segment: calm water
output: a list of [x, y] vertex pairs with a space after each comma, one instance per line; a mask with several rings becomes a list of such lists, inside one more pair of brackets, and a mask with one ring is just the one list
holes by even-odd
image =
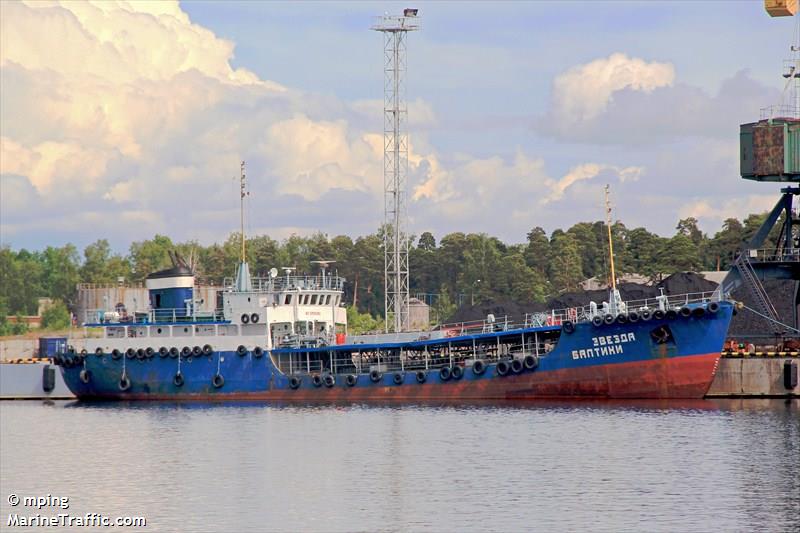
[[[148, 528], [114, 528], [125, 531], [657, 531], [800, 531], [800, 402], [751, 400], [678, 403], [570, 403], [460, 407], [280, 407], [257, 405], [78, 404], [74, 402], [0, 402], [1, 530], [37, 530], [5, 527], [10, 511], [8, 496], [69, 496], [71, 515], [95, 512], [108, 516], [145, 516]], [[41, 514], [58, 514], [52, 507]]]

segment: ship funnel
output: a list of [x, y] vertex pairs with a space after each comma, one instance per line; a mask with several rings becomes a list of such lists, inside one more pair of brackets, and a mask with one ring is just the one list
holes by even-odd
[[146, 285], [149, 295], [150, 307], [158, 318], [185, 317], [192, 315], [192, 310], [194, 279], [194, 274], [191, 269], [177, 252], [169, 252], [173, 267], [149, 274], [146, 278]]

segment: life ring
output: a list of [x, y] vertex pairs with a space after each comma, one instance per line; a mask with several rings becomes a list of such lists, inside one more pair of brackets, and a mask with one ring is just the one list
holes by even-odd
[[511, 371], [515, 374], [518, 374], [522, 372], [523, 368], [523, 362], [516, 358], [511, 361], [510, 366]]
[[317, 374], [315, 374], [312, 378], [312, 383], [315, 387], [319, 387], [322, 385], [323, 381], [321, 376]]
[[348, 374], [345, 379], [345, 382], [347, 386], [352, 387], [356, 385], [357, 381], [357, 376], [352, 374]]
[[451, 377], [456, 380], [458, 380], [462, 378], [464, 373], [463, 367], [459, 366], [460, 365], [456, 365], [451, 368]]
[[641, 315], [640, 316], [641, 320], [646, 321], [650, 321], [652, 317], [652, 313], [648, 310], [646, 309], [641, 311]]
[[104, 355], [104, 352], [102, 348], [100, 347], [99, 347], [95, 349], [95, 353], [97, 356], [101, 356]]
[[88, 384], [90, 382], [91, 378], [91, 371], [90, 371], [86, 369], [82, 369], [79, 374], [80, 381], [84, 383], [84, 384]]
[[111, 355], [112, 359], [117, 360], [119, 360], [120, 359], [122, 355], [120, 351], [121, 350], [115, 349], [112, 350]]
[[609, 314], [607, 314], [606, 316], [605, 314], [604, 320], [605, 324], [613, 324], [615, 320], [615, 318], [613, 315]]
[[240, 318], [243, 325], [249, 323], [250, 319], [249, 315], [245, 313], [243, 314], [242, 314]]
[[215, 388], [221, 388], [224, 384], [224, 377], [220, 374], [218, 373], [214, 375], [212, 379], [212, 383]]
[[502, 360], [497, 363], [496, 367], [496, 371], [498, 375], [502, 376], [506, 376], [509, 372], [510, 370], [510, 366], [508, 362], [504, 360]]
[[250, 319], [251, 323], [255, 324], [259, 322], [260, 318], [258, 314], [257, 313], [253, 313], [250, 315]]
[[213, 349], [211, 345], [209, 344], [205, 344], [202, 349], [202, 353], [207, 356], [212, 354], [213, 353]]
[[377, 370], [372, 370], [370, 373], [370, 378], [372, 382], [379, 382], [382, 378], [382, 373]]
[[401, 372], [396, 372], [393, 376], [393, 382], [397, 385], [402, 385], [404, 382], [405, 378], [403, 373]]
[[173, 380], [173, 384], [177, 387], [179, 387], [183, 386], [185, 381], [183, 376], [181, 372], [177, 372], [174, 376]]
[[714, 314], [718, 312], [720, 308], [720, 307], [719, 303], [714, 301], [715, 302], [711, 302], [707, 305], [707, 309], [709, 313]]
[[442, 381], [448, 381], [452, 375], [451, 371], [449, 367], [442, 367], [439, 371], [439, 376]]
[[421, 384], [425, 383], [427, 376], [426, 372], [422, 370], [418, 370], [415, 375], [416, 379], [417, 382]]
[[671, 309], [665, 313], [665, 317], [669, 320], [673, 320], [677, 318], [678, 314], [675, 310]]
[[653, 310], [652, 317], [657, 320], [660, 320], [665, 318], [665, 313], [662, 309], [658, 309], [654, 311]]
[[481, 360], [477, 360], [473, 362], [472, 366], [472, 370], [473, 374], [477, 376], [481, 375], [485, 372], [486, 368], [486, 367], [485, 363]]
[[598, 316], [593, 317], [592, 322], [593, 326], [598, 327], [600, 327], [604, 322], [603, 317], [602, 317], [598, 315]]
[[203, 352], [202, 348], [201, 348], [198, 346], [194, 346], [192, 350], [192, 355], [197, 356], [199, 356], [204, 353]]
[[259, 358], [262, 357], [263, 353], [263, 349], [259, 346], [256, 346], [253, 350], [253, 355], [255, 358]]
[[181, 351], [181, 355], [185, 358], [192, 354], [191, 348], [187, 347], [189, 346], [184, 346]]
[[237, 354], [240, 356], [245, 356], [247, 353], [247, 348], [243, 345], [239, 345], [237, 349]]
[[147, 347], [145, 350], [145, 354], [148, 359], [153, 358], [155, 352], [153, 348], [151, 347]]
[[323, 381], [326, 387], [330, 388], [334, 386], [335, 384], [335, 378], [332, 374], [328, 373], [326, 373], [323, 378]]
[[127, 358], [129, 359], [133, 359], [136, 355], [136, 350], [132, 348], [128, 348], [125, 353]]
[[120, 379], [118, 385], [119, 389], [122, 391], [126, 391], [131, 388], [131, 383], [129, 377], [128, 379], [127, 375], [123, 374]]
[[686, 306], [682, 307], [679, 312], [682, 317], [687, 318], [691, 316], [692, 314], [692, 309]]
[[171, 358], [177, 358], [180, 352], [177, 347], [171, 347], [169, 350], [169, 354]]
[[301, 383], [301, 378], [297, 376], [292, 376], [289, 381], [289, 385], [291, 389], [295, 390], [298, 389]]
[[162, 346], [163, 347], [160, 347], [158, 352], [160, 357], [163, 358], [165, 358], [169, 356], [169, 351], [166, 347]]
[[573, 322], [569, 321], [565, 321], [562, 326], [562, 329], [565, 333], [570, 334], [574, 332], [575, 330], [575, 326]]
[[533, 370], [537, 368], [539, 363], [539, 359], [538, 356], [531, 354], [524, 356], [523, 365], [526, 370]]
[[632, 311], [628, 313], [628, 321], [631, 323], [635, 323], [639, 321], [640, 317], [639, 313], [636, 312], [636, 311]]

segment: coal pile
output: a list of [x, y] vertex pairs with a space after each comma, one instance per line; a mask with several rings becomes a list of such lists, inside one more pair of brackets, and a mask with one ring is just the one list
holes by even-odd
[[[511, 320], [518, 323], [522, 321], [526, 313], [533, 313], [566, 308], [587, 306], [592, 300], [599, 305], [608, 298], [608, 290], [595, 290], [563, 293], [551, 299], [545, 304], [515, 302], [511, 300], [483, 301], [474, 305], [463, 305], [444, 323], [482, 321], [489, 314], [493, 314], [498, 320], [506, 316]], [[656, 298], [663, 287], [665, 294], [672, 295], [691, 293], [710, 293], [717, 289], [717, 284], [694, 272], [680, 272], [667, 277], [654, 286], [631, 283], [625, 283], [618, 286], [623, 300], [628, 301]], [[767, 280], [763, 284], [782, 322], [791, 326], [794, 319], [794, 303], [796, 282], [792, 280]], [[770, 323], [747, 309], [743, 309], [734, 316], [729, 331], [729, 337], [745, 339], [750, 338], [767, 338], [774, 337]], [[743, 302], [747, 307], [758, 309], [748, 289], [744, 285], [733, 292], [732, 299]]]
[[525, 314], [544, 311], [547, 307], [543, 304], [523, 304], [507, 300], [497, 300], [495, 301], [484, 301], [471, 305], [463, 305], [450, 317], [443, 322], [450, 324], [455, 323], [481, 321], [485, 319], [488, 314], [492, 314], [499, 320], [507, 316], [514, 322], [521, 322], [524, 318]]
[[669, 276], [656, 285], [656, 291], [662, 287], [667, 295], [671, 295], [692, 293], [713, 292], [717, 287], [717, 283], [708, 280], [701, 275], [691, 272], [681, 272]]
[[[794, 319], [794, 301], [797, 282], [792, 280], [767, 280], [762, 283], [782, 323], [792, 326]], [[765, 339], [774, 338], [774, 331], [770, 322], [747, 309], [742, 309], [733, 317], [729, 331], [729, 337], [736, 339], [760, 338]], [[743, 303], [747, 307], [760, 311], [748, 288], [742, 286], [733, 291], [732, 298]]]

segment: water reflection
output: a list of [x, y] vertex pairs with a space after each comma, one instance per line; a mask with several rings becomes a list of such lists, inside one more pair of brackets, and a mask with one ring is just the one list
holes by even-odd
[[485, 402], [454, 405], [430, 403], [400, 406], [344, 405], [269, 405], [261, 403], [158, 403], [0, 402], [0, 474], [2, 518], [9, 514], [5, 493], [69, 495], [75, 512], [147, 516], [149, 531], [451, 531], [474, 530], [712, 531], [792, 530], [800, 513], [800, 402], [777, 400], [713, 400], [693, 401], [585, 401]]

